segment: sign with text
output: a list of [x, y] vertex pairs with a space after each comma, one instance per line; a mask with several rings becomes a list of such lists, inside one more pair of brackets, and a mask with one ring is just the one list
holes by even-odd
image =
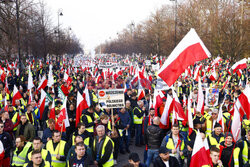
[[100, 89], [102, 90], [98, 90], [98, 94], [99, 102], [102, 106], [102, 107], [113, 108], [121, 108], [125, 106], [124, 91], [124, 89]]

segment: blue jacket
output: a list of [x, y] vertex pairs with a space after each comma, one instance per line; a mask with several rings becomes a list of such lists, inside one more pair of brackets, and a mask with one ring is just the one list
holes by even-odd
[[126, 111], [124, 114], [120, 112], [118, 114], [120, 118], [120, 122], [121, 124], [124, 128], [128, 125], [130, 125], [131, 121], [131, 119], [129, 113]]

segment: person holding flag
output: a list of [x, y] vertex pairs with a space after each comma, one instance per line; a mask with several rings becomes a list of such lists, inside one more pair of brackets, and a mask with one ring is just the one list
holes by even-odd
[[179, 133], [179, 126], [176, 124], [174, 124], [171, 129], [171, 133], [167, 134], [163, 139], [161, 145], [161, 146], [165, 147], [170, 150], [170, 155], [176, 157], [178, 161], [181, 166], [183, 166], [184, 162], [185, 155], [187, 155], [187, 151], [186, 144], [184, 141], [184, 137]]

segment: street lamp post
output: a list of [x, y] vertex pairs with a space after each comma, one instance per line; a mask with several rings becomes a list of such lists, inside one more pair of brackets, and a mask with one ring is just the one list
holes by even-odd
[[177, 0], [169, 0], [171, 1], [175, 1], [175, 37], [174, 35], [175, 41], [175, 46], [176, 48], [177, 40]]
[[[60, 16], [63, 16], [62, 9], [59, 9], [57, 13], [58, 17], [58, 31], [57, 29], [58, 33], [57, 31], [58, 35], [58, 47], [59, 45], [58, 50], [58, 55], [59, 55], [60, 41], [60, 29], [59, 31], [60, 24], [60, 20], [59, 22]], [[59, 56], [58, 59], [60, 60]]]

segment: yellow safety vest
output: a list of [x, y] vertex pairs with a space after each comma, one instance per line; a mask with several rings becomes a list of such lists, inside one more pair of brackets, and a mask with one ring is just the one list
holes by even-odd
[[[174, 143], [172, 138], [169, 138], [167, 143], [166, 146], [167, 149], [171, 149], [171, 150], [175, 149]], [[183, 151], [185, 147], [184, 140], [182, 140], [180, 146], [180, 150]], [[183, 154], [181, 157], [181, 159], [184, 159], [185, 158]], [[175, 155], [171, 153], [170, 156], [172, 154], [173, 157]]]
[[[59, 154], [61, 156], [67, 156], [65, 155], [64, 155], [64, 151], [66, 143], [66, 142], [61, 140], [59, 144], [57, 146], [55, 150], [54, 151], [53, 142], [52, 140], [49, 140], [46, 145], [46, 149], [51, 153], [52, 161], [51, 166], [56, 167], [65, 167], [66, 165], [66, 161], [61, 161], [56, 158], [56, 155]], [[59, 147], [60, 145], [60, 149], [59, 151]]]
[[98, 103], [98, 99], [94, 92], [92, 91], [93, 102]]
[[[48, 154], [48, 150], [42, 149], [41, 152], [42, 158], [45, 162]], [[30, 162], [31, 160], [31, 158], [32, 150], [29, 154], [28, 152], [28, 158]]]
[[219, 144], [217, 141], [213, 136], [212, 138], [212, 134], [209, 134], [208, 136], [210, 143], [211, 146], [216, 146], [218, 149], [220, 145], [224, 140], [224, 137], [220, 137]]
[[[89, 146], [89, 142], [90, 138], [88, 137], [84, 139], [84, 143], [88, 148]], [[73, 135], [72, 138], [72, 146], [75, 145], [75, 137], [77, 136]]]
[[212, 120], [211, 122], [210, 117], [208, 117], [208, 119], [206, 121], [206, 134], [207, 136], [212, 133]]
[[[106, 136], [104, 141], [103, 144], [101, 152], [101, 158], [102, 158], [105, 152], [105, 148], [109, 140], [110, 141], [111, 141], [114, 149], [114, 144], [112, 140], [107, 136]], [[108, 161], [104, 164], [103, 163], [103, 167], [110, 167], [114, 165], [113, 153], [113, 149], [112, 152], [110, 156]], [[96, 140], [94, 140], [93, 145], [93, 150], [95, 150], [96, 142]]]
[[239, 156], [240, 148], [238, 147], [234, 149], [233, 153], [234, 163], [234, 167], [239, 167]]
[[250, 165], [250, 159], [248, 159], [248, 145], [246, 141], [244, 141], [244, 145], [242, 153], [242, 157], [243, 161], [244, 164], [249, 163]]
[[142, 111], [137, 107], [136, 106], [133, 110], [133, 114], [134, 124], [142, 124], [143, 119], [143, 115], [141, 118], [139, 118], [134, 114], [134, 110], [137, 109], [138, 109], [141, 114]]
[[27, 142], [22, 151], [17, 155], [18, 148], [16, 148], [16, 150], [14, 152], [12, 164], [12, 166], [23, 166], [25, 163], [26, 156], [28, 152], [28, 151], [32, 144], [29, 142]]
[[[81, 123], [82, 121], [82, 116], [84, 116], [85, 115], [89, 124], [90, 123], [94, 122], [94, 120], [92, 120], [91, 116], [84, 114], [83, 114], [80, 119]], [[95, 132], [94, 131], [94, 126], [90, 126], [92, 127], [86, 127], [86, 130], [91, 133]], [[95, 112], [94, 113], [94, 118], [99, 119], [99, 115]]]
[[[50, 163], [48, 161], [44, 161], [45, 164], [44, 167], [50, 167]], [[28, 165], [28, 163], [26, 163], [26, 165], [25, 163], [23, 167], [27, 167]]]

